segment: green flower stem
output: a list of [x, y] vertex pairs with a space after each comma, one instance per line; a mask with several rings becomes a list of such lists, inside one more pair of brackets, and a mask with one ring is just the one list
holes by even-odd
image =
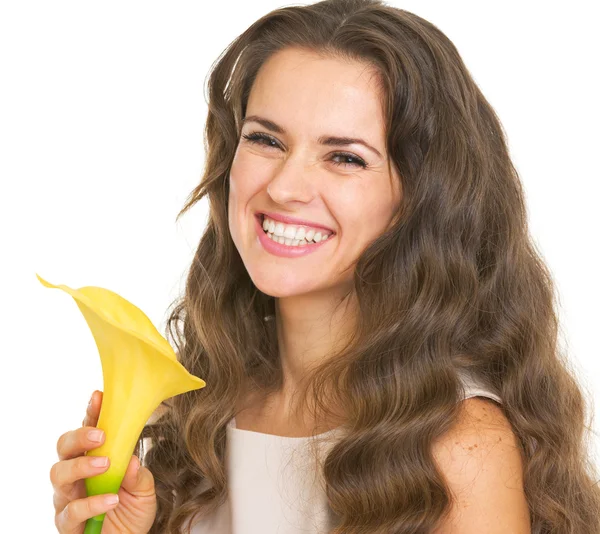
[[85, 527], [84, 534], [101, 534], [102, 530], [103, 520], [104, 522], [105, 513], [88, 519]]

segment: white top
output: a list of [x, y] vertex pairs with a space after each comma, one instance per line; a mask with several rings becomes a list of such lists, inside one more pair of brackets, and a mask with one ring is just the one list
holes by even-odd
[[[229, 484], [228, 500], [212, 515], [197, 522], [192, 528], [192, 534], [323, 534], [331, 530], [333, 521], [324, 490], [314, 458], [310, 456], [309, 437], [286, 437], [240, 429], [235, 426], [235, 417], [227, 425], [226, 467]], [[476, 396], [484, 396], [501, 403], [501, 399], [493, 393], [479, 386], [470, 378], [462, 377], [465, 388], [465, 399]], [[323, 439], [323, 459], [341, 431], [339, 427], [314, 437]]]

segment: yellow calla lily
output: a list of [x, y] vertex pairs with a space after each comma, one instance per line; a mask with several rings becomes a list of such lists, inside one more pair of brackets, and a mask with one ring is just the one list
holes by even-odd
[[[203, 380], [189, 373], [178, 361], [175, 353], [169, 343], [158, 331], [147, 316], [137, 307], [113, 291], [99, 287], [89, 286], [73, 289], [63, 285], [53, 285], [36, 274], [38, 279], [45, 287], [61, 289], [72, 296], [83, 315], [92, 333], [100, 355], [104, 382], [102, 403], [97, 426], [105, 432], [105, 441], [101, 446], [85, 454], [96, 456], [109, 456], [110, 467], [101, 474], [85, 479], [87, 496], [109, 493], [117, 494], [139, 437], [150, 416], [165, 399], [193, 390], [203, 388], [206, 384]], [[100, 534], [105, 513], [88, 519], [84, 534]]]

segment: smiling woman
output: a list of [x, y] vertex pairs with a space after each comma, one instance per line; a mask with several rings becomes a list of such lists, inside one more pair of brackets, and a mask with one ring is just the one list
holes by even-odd
[[151, 533], [381, 533], [498, 534], [506, 532], [572, 534], [600, 532], [600, 492], [586, 446], [585, 397], [558, 348], [553, 281], [528, 234], [523, 191], [498, 118], [468, 72], [456, 48], [439, 29], [418, 16], [375, 0], [327, 0], [310, 5], [279, 8], [258, 20], [232, 42], [210, 72], [206, 172], [179, 215], [208, 195], [211, 215], [191, 266], [184, 297], [168, 319], [180, 361], [193, 375], [202, 376], [208, 387], [175, 397], [160, 418], [145, 426], [139, 449], [147, 439], [151, 447], [140, 456], [156, 480], [158, 511]]

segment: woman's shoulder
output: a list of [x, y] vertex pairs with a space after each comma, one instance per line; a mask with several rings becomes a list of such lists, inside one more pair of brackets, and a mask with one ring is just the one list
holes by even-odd
[[493, 532], [529, 532], [529, 521], [527, 500], [523, 488], [523, 458], [517, 437], [501, 406], [491, 399], [480, 397], [471, 397], [462, 401], [458, 419], [451, 429], [435, 442], [432, 453], [455, 498], [452, 511], [444, 526], [447, 531], [473, 532], [486, 530], [488, 518], [493, 516], [502, 517], [502, 521]]

